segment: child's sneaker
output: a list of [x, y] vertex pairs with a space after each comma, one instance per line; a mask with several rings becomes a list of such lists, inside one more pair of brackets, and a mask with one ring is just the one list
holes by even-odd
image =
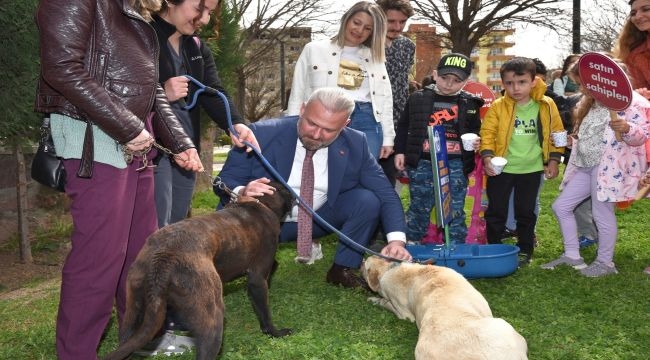
[[553, 269], [560, 265], [566, 265], [571, 267], [575, 269], [584, 269], [588, 267], [582, 258], [576, 259], [572, 259], [564, 255], [561, 256], [561, 257], [548, 263], [539, 266], [543, 269]]
[[644, 274], [649, 275], [650, 275], [650, 267], [646, 267], [643, 272]]
[[520, 253], [518, 255], [518, 268], [521, 268], [527, 266], [531, 263], [532, 259], [532, 254]]
[[581, 274], [587, 277], [598, 277], [605, 276], [611, 274], [617, 274], [618, 272], [614, 265], [610, 266], [596, 260], [591, 264], [587, 267], [581, 270], [580, 269]]
[[582, 250], [582, 248], [586, 248], [591, 246], [597, 244], [597, 239], [591, 239], [584, 236], [580, 236], [579, 239], [579, 246]]

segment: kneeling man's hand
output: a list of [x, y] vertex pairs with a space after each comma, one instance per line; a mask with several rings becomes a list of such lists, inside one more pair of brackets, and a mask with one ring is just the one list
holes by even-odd
[[405, 247], [405, 244], [401, 241], [391, 241], [381, 250], [381, 254], [390, 257], [400, 260], [412, 261], [412, 257], [408, 251]]

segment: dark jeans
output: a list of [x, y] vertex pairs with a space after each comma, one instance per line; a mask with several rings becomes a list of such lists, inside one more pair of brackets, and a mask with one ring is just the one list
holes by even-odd
[[379, 159], [379, 163], [388, 179], [393, 187], [395, 187], [396, 183], [397, 171], [394, 164], [394, 153], [387, 158], [385, 159]]

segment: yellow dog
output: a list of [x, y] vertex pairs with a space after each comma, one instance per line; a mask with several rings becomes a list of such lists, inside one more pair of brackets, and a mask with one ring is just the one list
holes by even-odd
[[373, 255], [365, 260], [361, 271], [370, 288], [379, 294], [382, 298], [368, 298], [372, 302], [393, 312], [401, 319], [407, 319], [415, 322], [419, 330], [419, 336], [415, 351], [415, 360], [527, 360], [527, 342], [506, 320], [493, 317], [491, 310], [485, 298], [460, 274], [449, 268], [431, 265], [389, 262]]

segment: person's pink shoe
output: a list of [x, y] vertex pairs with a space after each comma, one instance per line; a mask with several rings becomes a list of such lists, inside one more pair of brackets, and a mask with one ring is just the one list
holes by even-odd
[[643, 272], [645, 274], [650, 275], [650, 267], [646, 267]]

